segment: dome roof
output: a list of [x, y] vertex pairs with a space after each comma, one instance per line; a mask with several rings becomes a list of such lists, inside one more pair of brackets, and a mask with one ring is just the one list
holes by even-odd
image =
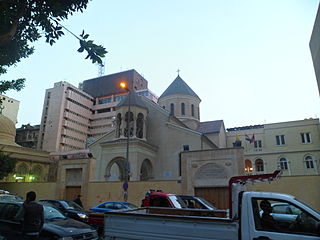
[[170, 85], [163, 93], [160, 97], [161, 98], [166, 96], [171, 95], [179, 94], [192, 96], [199, 99], [200, 101], [200, 99], [196, 93], [192, 90], [182, 78], [178, 75], [176, 78]]
[[3, 115], [0, 114], [0, 144], [13, 145], [17, 145], [15, 142], [16, 131], [15, 124], [8, 118]]
[[3, 133], [8, 134], [14, 136], [16, 135], [16, 129], [14, 123], [10, 119], [5, 116], [0, 114], [0, 133]]

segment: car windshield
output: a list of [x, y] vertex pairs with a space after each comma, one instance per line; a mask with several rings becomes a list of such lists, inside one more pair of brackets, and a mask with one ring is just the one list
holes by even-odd
[[198, 198], [198, 201], [205, 205], [208, 209], [213, 208], [210, 210], [214, 210], [218, 209], [211, 204], [211, 203], [204, 199], [200, 197], [196, 197], [197, 200]]
[[186, 205], [181, 198], [176, 196], [177, 195], [170, 195], [169, 198], [173, 204], [175, 208], [184, 208], [188, 207]]
[[139, 208], [137, 206], [131, 203], [130, 203], [127, 202], [123, 204], [125, 205], [129, 208], [134, 209], [135, 208]]
[[53, 207], [45, 205], [43, 206], [44, 208], [44, 217], [45, 221], [50, 221], [58, 219], [66, 219], [66, 217], [59, 211]]
[[76, 210], [83, 211], [83, 208], [77, 204], [71, 201], [61, 201], [61, 203], [64, 207], [65, 208], [69, 210]]
[[306, 206], [319, 214], [320, 214], [320, 211], [316, 210], [308, 205], [302, 201], [296, 198], [294, 198], [295, 200]]

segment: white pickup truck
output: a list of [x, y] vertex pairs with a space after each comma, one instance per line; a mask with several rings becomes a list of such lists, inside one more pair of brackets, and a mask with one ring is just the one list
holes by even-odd
[[232, 192], [232, 199], [230, 203], [229, 217], [224, 217], [221, 211], [212, 211], [188, 209], [150, 208], [142, 208], [135, 210], [120, 212], [109, 212], [105, 214], [105, 230], [104, 239], [131, 240], [136, 239], [165, 240], [169, 239], [182, 240], [205, 240], [209, 239], [220, 240], [320, 240], [320, 214], [304, 204], [292, 196], [278, 193], [256, 192], [247, 192], [240, 189], [249, 181], [261, 181], [266, 180], [270, 181], [274, 179], [278, 176], [278, 172], [270, 174], [234, 177], [230, 179], [229, 186]]

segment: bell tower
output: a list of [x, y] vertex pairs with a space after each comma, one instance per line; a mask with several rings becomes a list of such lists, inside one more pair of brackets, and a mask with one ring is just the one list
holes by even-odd
[[198, 96], [187, 84], [179, 75], [179, 72], [178, 75], [174, 81], [170, 85], [163, 93], [159, 98], [158, 104], [163, 108], [170, 112], [174, 116], [176, 117], [186, 125], [190, 128], [194, 130], [198, 128], [198, 125], [200, 121], [200, 109], [199, 107], [201, 100]]

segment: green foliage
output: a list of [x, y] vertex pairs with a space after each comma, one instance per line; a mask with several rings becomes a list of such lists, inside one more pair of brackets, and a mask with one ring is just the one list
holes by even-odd
[[15, 168], [16, 162], [17, 160], [11, 157], [10, 156], [9, 154], [5, 153], [2, 151], [0, 151], [0, 167], [1, 165], [0, 172], [0, 180], [1, 180], [7, 176], [11, 173], [13, 173]]
[[19, 79], [15, 80], [7, 81], [4, 80], [0, 80], [0, 94], [4, 93], [9, 90], [12, 89], [18, 91], [19, 91], [24, 87], [25, 79]]
[[[90, 36], [83, 33], [78, 37], [60, 23], [76, 12], [83, 12], [87, 7], [89, 0], [4, 0], [0, 0], [0, 75], [7, 72], [7, 68], [21, 61], [21, 59], [26, 58], [32, 54], [35, 50], [29, 44], [38, 40], [43, 36], [50, 45], [53, 45], [60, 37], [64, 35], [64, 30], [68, 31], [80, 41], [80, 47], [79, 52], [86, 51], [87, 55], [86, 59], [90, 59], [94, 63], [102, 64], [101, 58], [105, 57], [106, 49], [100, 45], [94, 44], [92, 40], [86, 40]], [[22, 84], [22, 79], [7, 81], [0, 81], [0, 91], [4, 92], [10, 89], [14, 89], [18, 91], [24, 86], [24, 81]]]

